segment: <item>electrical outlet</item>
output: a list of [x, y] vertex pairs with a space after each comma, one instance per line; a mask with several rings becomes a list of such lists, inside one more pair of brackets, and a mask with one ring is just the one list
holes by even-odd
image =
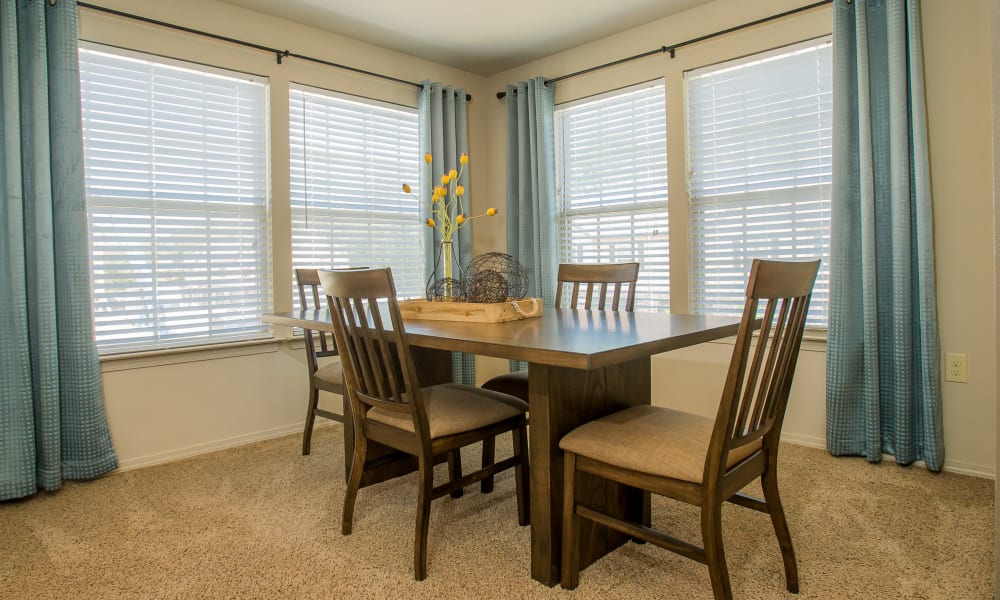
[[945, 381], [953, 382], [968, 383], [968, 377], [967, 354], [951, 353], [945, 353]]

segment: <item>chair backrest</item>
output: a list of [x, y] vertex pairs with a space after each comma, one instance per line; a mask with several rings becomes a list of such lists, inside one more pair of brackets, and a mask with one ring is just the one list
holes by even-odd
[[[319, 276], [328, 304], [337, 344], [340, 349], [345, 381], [357, 431], [369, 407], [379, 407], [413, 414], [419, 432], [427, 433], [426, 416], [419, 393], [419, 383], [405, 333], [390, 268], [378, 269], [330, 271], [320, 271]], [[392, 327], [386, 327], [386, 319]]]
[[[295, 273], [301, 308], [305, 310], [319, 310], [325, 308], [320, 291], [320, 281], [317, 269], [309, 268], [295, 268]], [[315, 358], [319, 357], [336, 356], [338, 352], [332, 333], [319, 331], [305, 330], [306, 344], [311, 350], [309, 354], [313, 362], [310, 366], [312, 371], [316, 370]]]
[[598, 263], [586, 264], [560, 264], [558, 269], [555, 307], [563, 306], [564, 288], [571, 288], [566, 300], [569, 308], [579, 308], [581, 287], [583, 292], [583, 308], [591, 310], [596, 290], [599, 310], [606, 310], [609, 288], [611, 292], [611, 310], [616, 311], [621, 310], [621, 299], [623, 287], [627, 288], [625, 292], [624, 311], [634, 311], [635, 295], [635, 286], [638, 276], [639, 262], [611, 264]]
[[[705, 482], [722, 475], [730, 450], [761, 440], [770, 447], [776, 447], [802, 339], [813, 286], [821, 261], [793, 262], [754, 260], [749, 275], [744, 309], [714, 428], [705, 471]], [[757, 314], [763, 303], [763, 315]]]

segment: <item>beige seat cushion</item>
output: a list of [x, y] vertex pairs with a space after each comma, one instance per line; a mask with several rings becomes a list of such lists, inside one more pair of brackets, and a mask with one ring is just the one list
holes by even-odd
[[335, 385], [344, 386], [344, 378], [342, 366], [340, 362], [335, 362], [320, 368], [314, 373], [314, 377], [325, 382]]
[[[428, 418], [430, 433], [432, 439], [481, 428], [527, 412], [528, 405], [517, 398], [488, 390], [457, 384], [441, 384], [420, 389]], [[368, 411], [368, 419], [408, 431], [414, 432], [414, 424], [409, 412], [398, 412], [375, 407]]]
[[[701, 483], [714, 420], [691, 414], [661, 407], [644, 405], [629, 408], [585, 424], [573, 430], [560, 440], [560, 448], [616, 466], [640, 472], [697, 483]], [[761, 447], [760, 439], [730, 452], [727, 466], [733, 466]]]

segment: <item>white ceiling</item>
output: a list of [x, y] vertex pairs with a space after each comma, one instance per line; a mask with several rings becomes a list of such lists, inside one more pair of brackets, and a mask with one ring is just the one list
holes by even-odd
[[706, 3], [711, 0], [464, 0], [223, 0], [231, 4], [314, 26], [334, 33], [483, 75], [492, 75], [518, 65]]

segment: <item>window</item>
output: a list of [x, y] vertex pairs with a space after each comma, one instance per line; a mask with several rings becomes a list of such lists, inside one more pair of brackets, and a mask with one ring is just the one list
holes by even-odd
[[669, 310], [669, 283], [665, 96], [662, 82], [634, 87], [563, 106], [555, 114], [559, 251], [561, 263], [638, 261], [641, 266], [636, 291], [636, 308], [640, 310]]
[[[408, 182], [416, 190], [420, 181], [420, 161], [417, 110], [295, 85], [290, 91], [290, 133], [292, 240], [292, 260], [294, 268], [330, 268], [354, 266], [391, 267], [399, 296], [423, 296], [423, 232], [419, 201], [402, 191], [402, 182]], [[294, 292], [294, 304], [298, 306], [298, 294]]]
[[829, 302], [830, 206], [832, 171], [832, 54], [829, 39], [788, 47], [687, 73], [689, 178], [691, 213], [692, 308], [694, 312], [739, 315], [742, 310], [747, 272], [754, 257], [782, 259], [823, 258], [823, 263], [814, 290], [808, 325], [826, 328]]
[[271, 290], [268, 251], [268, 197], [267, 82], [263, 78], [88, 44], [81, 47], [80, 60], [86, 189], [96, 337], [100, 353], [135, 351], [267, 337], [271, 334], [259, 316], [270, 309]]

